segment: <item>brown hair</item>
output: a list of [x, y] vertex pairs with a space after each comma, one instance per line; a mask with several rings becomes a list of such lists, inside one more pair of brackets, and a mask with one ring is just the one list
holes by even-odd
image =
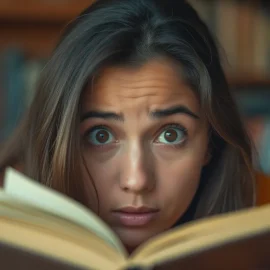
[[80, 15], [68, 26], [61, 40], [43, 71], [32, 105], [15, 132], [1, 151], [0, 169], [21, 162], [24, 167], [24, 173], [42, 183], [80, 200], [80, 182], [81, 146], [79, 133], [80, 113], [80, 97], [85, 86], [97, 71], [106, 65], [135, 65], [161, 55], [169, 57], [178, 62], [184, 70], [187, 81], [198, 94], [203, 109], [210, 125], [210, 141], [211, 161], [203, 170], [194, 210], [195, 218], [240, 209], [254, 204], [254, 189], [250, 140], [245, 131], [229, 89], [220, 61], [218, 50], [206, 26], [191, 6], [184, 1], [166, 0], [114, 0], [99, 0]]

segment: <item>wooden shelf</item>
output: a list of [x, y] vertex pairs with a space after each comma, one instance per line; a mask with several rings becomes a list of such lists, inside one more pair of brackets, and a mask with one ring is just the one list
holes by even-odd
[[268, 87], [269, 87], [270, 90], [270, 78], [267, 76], [252, 74], [239, 75], [241, 74], [238, 75], [233, 77], [231, 76], [228, 77], [229, 84], [234, 87], [247, 87], [251, 86]]
[[47, 58], [51, 53], [57, 42], [62, 31], [64, 27], [62, 24], [58, 25], [44, 24], [40, 25], [34, 24], [8, 24], [0, 23], [0, 50], [4, 50], [13, 47], [18, 48], [23, 50], [27, 57], [32, 58]]
[[[81, 13], [84, 9], [92, 4], [96, 0], [0, 0], [0, 50], [11, 47], [17, 47], [23, 50], [28, 58], [48, 58], [57, 43], [62, 32], [66, 25], [74, 18]], [[257, 74], [236, 74], [236, 76], [228, 76], [229, 84], [234, 87], [251, 86], [270, 86], [270, 79], [267, 75]]]
[[3, 21], [24, 22], [22, 21], [31, 22], [63, 23], [70, 20], [76, 16], [81, 13], [82, 10], [90, 5], [95, 1], [93, 0], [1, 0], [0, 5], [0, 20]]
[[17, 47], [22, 49], [25, 53], [27, 57], [34, 58], [45, 58], [49, 57], [58, 40], [65, 26], [74, 18], [95, 1], [93, 0], [0, 0], [0, 50], [11, 47]]

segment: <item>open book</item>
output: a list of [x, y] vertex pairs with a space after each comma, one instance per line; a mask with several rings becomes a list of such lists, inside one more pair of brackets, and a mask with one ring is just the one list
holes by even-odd
[[60, 270], [90, 269], [113, 270], [140, 269], [216, 269], [270, 269], [270, 205], [250, 209], [228, 214], [224, 214], [195, 221], [170, 230], [149, 240], [129, 256], [118, 238], [110, 228], [98, 217], [88, 209], [73, 200], [29, 179], [15, 170], [7, 168], [4, 182], [4, 188], [0, 190], [0, 269], [17, 270], [17, 269]]

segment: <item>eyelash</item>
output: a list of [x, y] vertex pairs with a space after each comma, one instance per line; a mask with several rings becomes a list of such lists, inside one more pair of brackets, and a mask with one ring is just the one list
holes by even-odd
[[[99, 129], [103, 129], [109, 132], [114, 136], [114, 134], [108, 126], [104, 125], [97, 125], [95, 126], [90, 128], [85, 132], [83, 136], [84, 140], [87, 144], [89, 144], [88, 137], [92, 131], [93, 133], [94, 131]], [[108, 147], [108, 145], [104, 145], [100, 144], [102, 145], [91, 145], [94, 147], [101, 148]]]
[[158, 133], [159, 135], [155, 136], [157, 137], [161, 135], [160, 134], [166, 130], [172, 128], [178, 129], [182, 131], [184, 135], [185, 139], [184, 138], [183, 142], [176, 144], [168, 144], [163, 146], [169, 147], [167, 146], [175, 148], [182, 147], [184, 143], [185, 143], [187, 139], [186, 139], [188, 135], [188, 129], [183, 126], [179, 124], [175, 123], [170, 123], [172, 124], [167, 124], [161, 127]]
[[85, 132], [84, 136], [88, 136], [90, 132], [92, 132], [98, 129], [104, 129], [111, 132], [111, 130], [108, 126], [104, 125], [98, 125], [94, 126], [90, 128]]
[[187, 134], [187, 129], [183, 126], [177, 123], [169, 123], [171, 124], [167, 124], [163, 126], [162, 126], [160, 130], [165, 130], [169, 128], [177, 128], [181, 130], [181, 131], [185, 133], [186, 136]]
[[[160, 128], [156, 136], [157, 139], [158, 137], [159, 135], [167, 129], [171, 128], [175, 128], [181, 130], [184, 134], [185, 138], [183, 142], [176, 144], [167, 144], [166, 147], [171, 147], [176, 148], [180, 147], [186, 142], [186, 138], [188, 135], [188, 130], [183, 126], [179, 124], [175, 123], [171, 123], [165, 125]], [[99, 125], [92, 127], [85, 132], [83, 136], [86, 143], [89, 143], [88, 138], [89, 134], [92, 132], [93, 132], [98, 129], [103, 129], [110, 132], [115, 137], [113, 132], [112, 131], [108, 126], [104, 125]], [[102, 145], [93, 145], [94, 147], [101, 148], [108, 147], [108, 145], [104, 145], [100, 144]], [[153, 140], [155, 141], [158, 139]], [[161, 142], [160, 144], [162, 144]]]

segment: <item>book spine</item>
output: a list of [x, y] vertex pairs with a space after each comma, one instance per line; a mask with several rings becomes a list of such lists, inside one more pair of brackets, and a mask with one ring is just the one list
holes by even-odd
[[0, 144], [4, 141], [6, 132], [5, 128], [6, 114], [6, 103], [7, 99], [5, 85], [4, 86], [5, 74], [5, 58], [3, 54], [4, 53], [0, 53], [0, 98], [1, 96], [0, 101]]
[[22, 118], [25, 112], [30, 105], [34, 96], [38, 79], [46, 61], [42, 59], [26, 59], [23, 51], [19, 48], [8, 48], [0, 52], [0, 143], [4, 142], [14, 130]]
[[261, 9], [257, 9], [255, 13], [254, 11], [256, 17], [255, 21], [254, 40], [255, 40], [254, 47], [254, 66], [253, 64], [255, 74], [262, 74], [262, 76], [267, 76], [268, 73], [269, 75], [268, 66], [269, 59], [268, 57], [268, 53], [270, 46], [270, 36], [269, 32], [270, 26], [269, 19], [266, 15]]
[[8, 135], [11, 134], [20, 120], [24, 111], [24, 106], [25, 102], [24, 97], [24, 84], [25, 86], [23, 74], [24, 66], [24, 57], [22, 52], [19, 49], [11, 48], [6, 52], [7, 61], [6, 78], [7, 102], [7, 117], [6, 121], [7, 131]]
[[237, 26], [238, 38], [238, 45], [237, 47], [238, 55], [237, 70], [245, 76], [251, 75], [253, 67], [254, 51], [254, 42], [255, 44], [254, 35], [254, 27], [255, 23], [254, 16], [254, 11], [253, 7], [250, 3], [246, 4], [242, 3], [238, 3], [238, 22]]
[[226, 73], [229, 75], [233, 75], [235, 73], [238, 60], [237, 47], [237, 19], [238, 13], [237, 4], [233, 1], [218, 1], [217, 4], [217, 10], [216, 8], [217, 16], [216, 14], [217, 20], [216, 27], [217, 37], [221, 47], [221, 53], [220, 51], [222, 63]]
[[267, 6], [260, 5], [260, 1], [246, 0], [247, 1], [222, 0], [210, 1], [198, 0], [189, 0], [200, 16], [205, 21], [217, 42], [219, 47], [223, 66], [226, 73], [232, 78], [239, 82], [252, 81], [262, 78], [267, 78], [270, 73], [270, 34], [269, 30], [270, 26], [270, 5], [267, 1]]

